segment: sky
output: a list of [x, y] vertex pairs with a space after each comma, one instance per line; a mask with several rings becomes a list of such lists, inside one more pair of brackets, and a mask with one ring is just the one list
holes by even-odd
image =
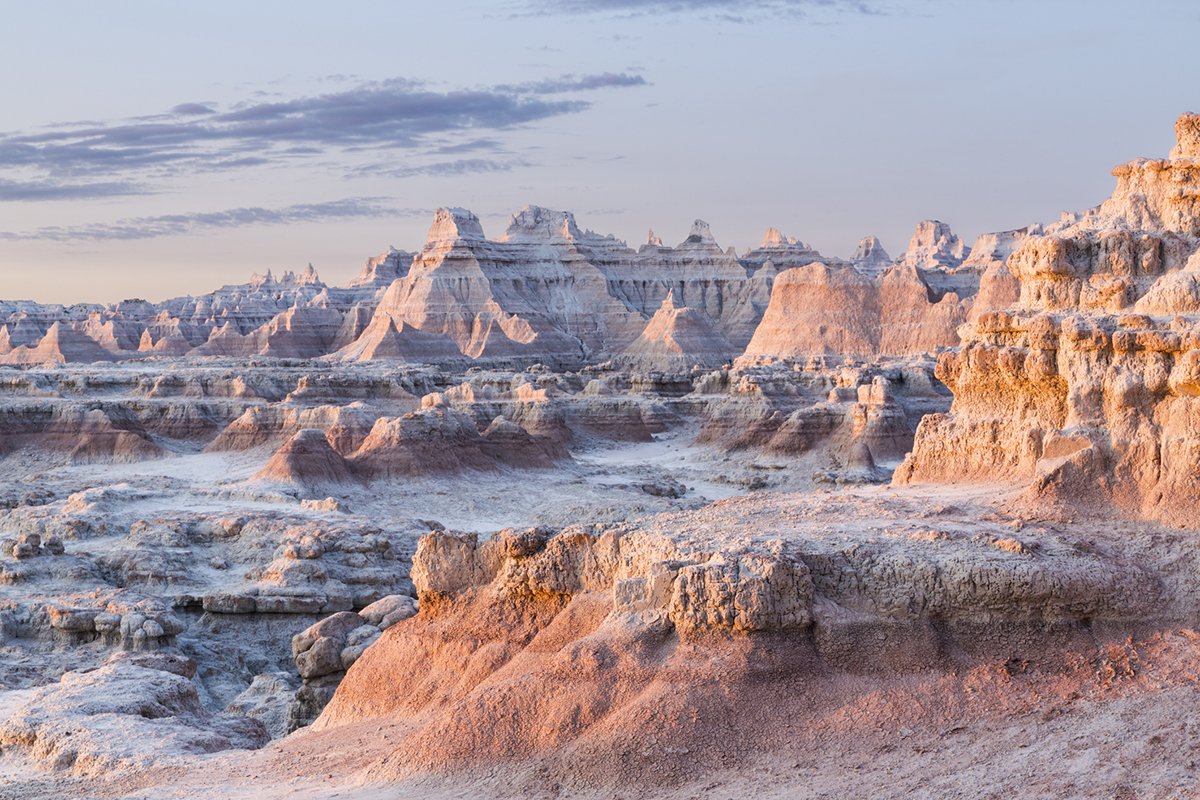
[[1, 2], [5, 19], [0, 42], [0, 297], [65, 303], [198, 294], [261, 272], [316, 266], [326, 283], [342, 283], [388, 246], [419, 250], [435, 208], [460, 205], [478, 213], [489, 236], [500, 237], [512, 212], [530, 203], [574, 212], [580, 225], [640, 245], [651, 227], [669, 244], [684, 240], [694, 218], [707, 219], [722, 246], [752, 247], [772, 225], [834, 256], [848, 256], [862, 236], [874, 234], [897, 256], [921, 218], [944, 219], [964, 238], [1054, 218], [1098, 204], [1112, 189], [1111, 166], [1139, 156], [1165, 157], [1178, 113], [1200, 109], [1200, 60], [1194, 57], [1200, 10], [1193, 0], [1094, 1], [1038, 0], [358, 0], [352, 3], [265, 0], [190, 4], [145, 0]]

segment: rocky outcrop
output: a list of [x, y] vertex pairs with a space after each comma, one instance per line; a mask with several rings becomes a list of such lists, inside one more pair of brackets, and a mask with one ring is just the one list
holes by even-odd
[[851, 261], [863, 274], [873, 277], [881, 274], [885, 271], [894, 263], [892, 258], [883, 247], [881, 243], [874, 235], [862, 238], [857, 246]]
[[891, 477], [887, 470], [871, 471], [875, 461], [895, 466], [912, 447], [912, 437], [918, 422], [927, 412], [946, 410], [949, 398], [934, 383], [929, 364], [880, 364], [831, 368], [814, 361], [794, 368], [785, 380], [777, 370], [745, 365], [733, 371], [727, 393], [711, 398], [703, 412], [699, 440], [732, 451], [749, 448], [796, 458], [795, 469], [806, 463], [816, 467], [818, 479], [839, 475], [848, 469], [877, 482]]
[[[1071, 641], [1076, 620], [1126, 620], [1159, 602], [1154, 575], [1131, 560], [1075, 549], [1067, 539], [1042, 537], [1035, 548], [1005, 526], [945, 519], [896, 528], [894, 505], [856, 509], [840, 500], [744, 499], [610, 529], [578, 525], [556, 534], [542, 529], [506, 530], [484, 542], [474, 534], [436, 533], [423, 537], [413, 563], [421, 613], [386, 633], [354, 663], [314, 728], [328, 733], [350, 724], [394, 725], [405, 733], [379, 757], [375, 774], [395, 778], [413, 773], [460, 771], [464, 765], [528, 762], [587, 786], [670, 785], [718, 762], [727, 766], [777, 746], [753, 731], [778, 727], [817, 700], [796, 688], [831, 674], [868, 673], [873, 693], [893, 675], [993, 659], [1030, 635]], [[649, 763], [630, 744], [653, 736], [670, 746]], [[715, 679], [723, 687], [718, 701], [710, 688]]]
[[212, 715], [202, 707], [194, 678], [197, 666], [188, 659], [164, 654], [131, 655], [118, 653], [100, 668], [65, 673], [58, 682], [37, 690], [0, 725], [0, 745], [29, 747], [49, 768], [68, 769], [79, 775], [100, 776], [121, 769], [147, 770], [177, 764], [188, 757], [233, 748], [258, 748], [269, 739], [260, 723], [249, 718]]
[[1010, 309], [980, 314], [968, 331], [962, 350], [941, 355], [936, 373], [956, 395], [950, 413], [928, 417], [918, 430], [913, 453], [896, 475], [899, 482], [977, 480], [1031, 483], [1033, 497], [1073, 504], [1113, 503], [1130, 512], [1178, 522], [1191, 521], [1200, 496], [1190, 465], [1195, 457], [1193, 372], [1200, 343], [1191, 257], [1200, 247], [1200, 209], [1190, 188], [1200, 174], [1187, 150], [1197, 118], [1185, 115], [1176, 127], [1180, 142], [1170, 160], [1138, 160], [1113, 170], [1118, 182], [1113, 196], [1097, 208], [1047, 227], [1044, 235], [1025, 237], [1008, 258], [1007, 267], [1019, 282], [1020, 296]]
[[895, 266], [873, 281], [854, 267], [818, 264], [783, 272], [775, 281], [771, 302], [745, 353], [747, 357], [796, 359], [814, 355], [851, 355], [864, 357], [932, 352], [958, 344], [957, 327], [967, 319], [971, 303], [952, 292], [938, 295], [917, 267]]
[[48, 364], [72, 362], [88, 362], [111, 361], [115, 355], [85, 333], [75, 330], [63, 321], [55, 321], [36, 344], [12, 347], [7, 354], [0, 358], [0, 363], [17, 364]]
[[406, 274], [387, 290], [360, 338], [340, 352], [343, 357], [355, 359], [388, 358], [443, 360], [542, 360], [551, 363], [576, 364], [617, 354], [635, 341], [668, 296], [708, 317], [708, 323], [739, 349], [748, 341], [765, 307], [775, 268], [767, 263], [808, 263], [820, 256], [805, 246], [777, 234], [741, 260], [718, 246], [707, 224], [697, 220], [689, 237], [675, 249], [651, 243], [634, 252], [619, 241], [580, 229], [571, 213], [530, 206], [514, 214], [505, 235], [496, 241], [487, 240], [476, 217], [463, 209], [439, 209], [423, 250], [414, 258]]
[[703, 312], [676, 305], [672, 291], [636, 340], [623, 350], [617, 358], [617, 363], [643, 369], [673, 371], [687, 370], [696, 365], [709, 368], [718, 367], [737, 355], [734, 347], [716, 329], [711, 319]]
[[936, 220], [924, 220], [918, 224], [906, 250], [897, 261], [899, 265], [927, 269], [952, 268], [962, 265], [971, 251], [946, 223]]
[[365, 607], [357, 613], [346, 611], [325, 618], [293, 637], [291, 644], [293, 658], [302, 683], [288, 707], [287, 732], [309, 725], [316, 719], [332, 697], [344, 674], [380, 636], [384, 630], [415, 615], [417, 610], [417, 601], [409, 595], [388, 595]]
[[818, 263], [785, 271], [775, 280], [769, 305], [745, 352], [746, 357], [765, 356], [792, 358], [833, 353], [871, 355], [877, 350], [881, 332], [879, 297], [874, 283], [851, 266], [829, 265]]

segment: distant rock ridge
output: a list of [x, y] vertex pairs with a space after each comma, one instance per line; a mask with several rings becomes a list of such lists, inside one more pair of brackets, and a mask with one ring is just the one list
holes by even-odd
[[[709, 224], [697, 218], [680, 244], [668, 247], [651, 231], [637, 251], [617, 239], [582, 228], [571, 212], [530, 205], [513, 214], [502, 237], [488, 240], [478, 216], [462, 207], [436, 210], [425, 243], [416, 253], [394, 248], [367, 260], [359, 274], [342, 288], [324, 284], [315, 267], [260, 274], [201, 296], [174, 298], [157, 304], [133, 299], [112, 305], [63, 306], [11, 301], [0, 302], [0, 362], [14, 365], [68, 361], [191, 357], [240, 358], [244, 357], [378, 359], [436, 363], [473, 360], [580, 365], [629, 354], [629, 348], [675, 347], [658, 340], [675, 324], [694, 332], [683, 337], [701, 343], [697, 363], [719, 362], [743, 353], [760, 328], [779, 274], [819, 263], [832, 270], [855, 269], [880, 292], [893, 261], [874, 237], [863, 239], [851, 262], [829, 257], [775, 227], [768, 228], [759, 245], [741, 255], [719, 244]], [[989, 258], [968, 258], [969, 251], [944, 223], [928, 221], [920, 225], [899, 265], [917, 269], [916, 276], [890, 279], [889, 284], [921, 284], [931, 306], [949, 295], [968, 306], [983, 281], [989, 303], [1004, 303], [1015, 290], [1015, 278], [996, 265], [1017, 239], [1002, 233], [980, 241]], [[962, 315], [947, 305], [927, 313], [921, 307], [905, 313], [906, 325], [935, 324], [904, 347], [946, 347], [958, 343], [949, 326]], [[775, 348], [780, 357], [801, 356], [800, 341], [814, 353], [841, 352], [849, 340], [827, 327]], [[687, 309], [675, 322], [653, 321], [663, 307]], [[908, 339], [882, 333], [871, 338], [876, 347]], [[827, 298], [834, 305], [857, 302], [852, 295]], [[896, 301], [878, 301], [871, 308], [897, 308]], [[42, 342], [55, 324], [60, 325], [50, 341]], [[657, 354], [676, 361], [683, 353]], [[773, 339], [764, 333], [755, 348]]]

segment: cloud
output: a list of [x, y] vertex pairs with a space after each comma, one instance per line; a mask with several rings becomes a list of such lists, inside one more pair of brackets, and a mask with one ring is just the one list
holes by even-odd
[[566, 75], [557, 78], [519, 84], [499, 86], [495, 88], [519, 94], [554, 94], [578, 91], [587, 91], [608, 88], [623, 88], [644, 86], [649, 84], [641, 75], [622, 73], [603, 73], [582, 76]]
[[65, 123], [38, 130], [0, 134], [0, 168], [31, 170], [53, 179], [102, 178], [151, 175], [157, 170], [172, 174], [257, 164], [372, 149], [433, 149], [447, 137], [475, 134], [476, 140], [487, 140], [487, 134], [583, 111], [592, 103], [569, 95], [609, 88], [637, 87], [646, 83], [639, 74], [603, 73], [591, 75], [569, 75], [521, 84], [438, 92], [412, 80], [394, 79], [317, 95], [244, 102], [223, 110], [210, 103], [180, 103], [166, 114], [108, 122]]
[[136, 240], [179, 235], [208, 230], [297, 223], [302, 222], [311, 223], [356, 218], [372, 218], [406, 216], [422, 216], [432, 214], [431, 209], [397, 208], [387, 204], [384, 198], [361, 197], [310, 204], [300, 204], [277, 208], [248, 207], [216, 211], [126, 218], [110, 223], [97, 223], [72, 226], [50, 226], [24, 232], [0, 232], [0, 240], [25, 241], [35, 240], [61, 242], [115, 240]]
[[525, 9], [531, 13], [554, 13], [577, 14], [616, 13], [631, 15], [704, 12], [723, 22], [748, 22], [751, 15], [784, 14], [791, 16], [803, 16], [815, 10], [845, 11], [866, 14], [883, 13], [876, 0], [526, 0]]
[[140, 184], [124, 182], [63, 183], [55, 180], [41, 180], [19, 181], [0, 178], [0, 202], [30, 202], [95, 199], [148, 193], [148, 188]]
[[529, 162], [521, 160], [504, 161], [476, 158], [437, 162], [421, 165], [398, 167], [392, 167], [385, 165], [374, 165], [362, 168], [358, 173], [399, 178], [405, 178], [419, 176], [450, 177], [472, 174], [507, 172], [519, 167], [530, 166]]
[[215, 109], [210, 104], [196, 103], [182, 103], [172, 108], [171, 113], [182, 116], [195, 115], [205, 115], [215, 113]]
[[483, 151], [497, 151], [501, 148], [501, 144], [498, 140], [486, 137], [453, 144], [442, 145], [436, 148], [436, 153], [447, 155]]

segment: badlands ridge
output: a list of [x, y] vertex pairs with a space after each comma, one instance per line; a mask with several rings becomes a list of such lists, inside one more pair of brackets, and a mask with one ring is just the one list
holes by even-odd
[[312, 269], [262, 277], [200, 297], [71, 306], [0, 302], [0, 797], [438, 797], [969, 796], [1180, 797], [1196, 790], [1200, 594], [1200, 202], [1200, 115], [1181, 116], [1171, 157], [1117, 166], [1114, 195], [1096, 208], [1043, 225], [985, 235], [968, 248], [943, 222], [922, 221], [899, 259], [867, 236], [849, 260], [827, 257], [773, 229], [748, 253], [722, 249], [703, 221], [675, 248], [651, 235], [639, 249], [579, 228], [572, 214], [528, 206], [495, 241], [465, 209], [439, 209], [420, 252], [389, 250], [344, 287], [325, 286]]

